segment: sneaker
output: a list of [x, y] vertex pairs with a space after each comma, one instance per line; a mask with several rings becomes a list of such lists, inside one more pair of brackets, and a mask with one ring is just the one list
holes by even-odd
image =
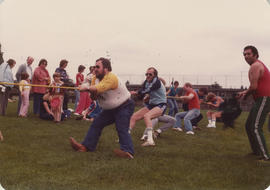
[[147, 135], [143, 135], [140, 140], [142, 141], [146, 141], [147, 139]]
[[71, 112], [73, 112], [75, 111], [71, 108], [69, 108], [67, 109]]
[[131, 153], [123, 151], [124, 150], [119, 149], [115, 149], [114, 152], [116, 156], [123, 158], [133, 159], [134, 157]]
[[161, 135], [162, 134], [157, 131], [154, 131], [153, 136], [155, 139], [160, 137]]
[[265, 163], [270, 164], [270, 159], [260, 158], [262, 159], [258, 159], [258, 162], [261, 163]]
[[210, 128], [212, 127], [212, 124], [210, 123], [205, 127]]
[[177, 128], [172, 128], [173, 130], [181, 132], [183, 131], [182, 128], [176, 127]]
[[80, 116], [80, 114], [75, 112], [76, 113], [72, 113], [76, 116]]
[[144, 147], [149, 146], [155, 146], [155, 144], [156, 143], [147, 141], [142, 144], [140, 145]]
[[187, 131], [186, 134], [189, 134], [194, 135], [194, 132], [192, 131]]

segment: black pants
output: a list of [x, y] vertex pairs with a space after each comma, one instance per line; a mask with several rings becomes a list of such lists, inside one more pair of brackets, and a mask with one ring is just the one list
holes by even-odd
[[199, 116], [191, 120], [192, 126], [197, 126], [198, 123], [202, 120], [203, 116], [201, 113]]

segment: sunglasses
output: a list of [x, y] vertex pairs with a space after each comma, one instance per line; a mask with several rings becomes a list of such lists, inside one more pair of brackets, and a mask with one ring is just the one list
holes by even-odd
[[93, 68], [95, 69], [99, 69], [100, 67], [101, 66], [97, 65]]
[[145, 76], [153, 76], [153, 74], [151, 73], [146, 73]]

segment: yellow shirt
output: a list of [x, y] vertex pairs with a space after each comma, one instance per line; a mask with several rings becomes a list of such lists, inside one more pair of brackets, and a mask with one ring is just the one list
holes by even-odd
[[[30, 90], [30, 86], [22, 86], [20, 85], [19, 88], [20, 92], [23, 92], [25, 90]], [[21, 80], [19, 84], [21, 84], [25, 85], [23, 84], [30, 84], [25, 80]]]
[[98, 101], [101, 107], [106, 110], [111, 109], [113, 109], [119, 106], [130, 98], [130, 94], [125, 85], [116, 75], [110, 72], [109, 73], [105, 75], [103, 79], [100, 81], [94, 76], [92, 80], [91, 85], [94, 85], [97, 89], [98, 97]]

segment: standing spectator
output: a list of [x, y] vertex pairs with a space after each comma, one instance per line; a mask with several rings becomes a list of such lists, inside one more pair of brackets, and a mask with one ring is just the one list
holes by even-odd
[[181, 125], [182, 127], [181, 120], [184, 119], [184, 125], [187, 132], [185, 133], [188, 134], [194, 135], [191, 120], [199, 116], [200, 114], [200, 104], [199, 99], [197, 94], [193, 89], [191, 84], [189, 83], [185, 83], [185, 84], [183, 87], [185, 94], [184, 96], [180, 96], [179, 98], [184, 101], [188, 102], [188, 111], [180, 112], [175, 115], [176, 120], [175, 127], [176, 127], [180, 130], [178, 131], [182, 131]]
[[[41, 59], [38, 66], [35, 70], [32, 79], [32, 84], [37, 85], [46, 85], [50, 84], [50, 76], [46, 68], [47, 66], [47, 60], [45, 59]], [[33, 85], [32, 89], [33, 93], [33, 110], [35, 115], [39, 114], [40, 110], [40, 105], [43, 97], [46, 92], [47, 88], [45, 87], [34, 87]]]
[[249, 73], [249, 77], [250, 85], [248, 89], [244, 91], [239, 93], [239, 97], [244, 97], [245, 100], [248, 96], [252, 94], [255, 102], [249, 113], [246, 123], [246, 130], [252, 151], [251, 155], [262, 156], [261, 160], [262, 162], [266, 161], [270, 162], [270, 156], [268, 152], [263, 132], [262, 130], [266, 117], [270, 111], [270, 73], [267, 67], [259, 59], [258, 61], [259, 55], [257, 48], [253, 46], [245, 46], [243, 54], [246, 61], [250, 66]]
[[19, 89], [21, 95], [22, 101], [20, 108], [19, 115], [19, 116], [23, 117], [27, 117], [28, 110], [29, 106], [29, 100], [30, 90], [30, 86], [25, 86], [23, 85], [27, 85], [31, 82], [30, 81], [28, 73], [24, 72], [22, 73], [20, 78], [21, 78]]
[[[28, 56], [26, 62], [26, 63], [20, 65], [17, 71], [15, 76], [16, 76], [17, 83], [18, 82], [22, 81], [21, 80], [21, 74], [23, 73], [27, 73], [29, 76], [30, 82], [32, 78], [32, 68], [31, 66], [34, 60], [34, 58], [30, 56]], [[18, 115], [20, 110], [22, 98], [21, 96], [21, 92], [19, 89], [18, 94], [18, 99], [19, 97], [18, 102], [17, 113]]]
[[85, 78], [85, 82], [89, 82], [87, 83], [91, 84], [92, 79], [95, 74], [94, 75], [95, 66], [90, 66], [89, 69], [90, 72], [87, 74]]
[[[60, 122], [61, 120], [62, 109], [63, 101], [64, 89], [62, 88], [50, 88], [49, 93], [50, 91], [51, 98], [52, 96], [51, 100], [50, 105], [51, 103], [51, 109], [53, 113], [54, 117], [54, 121], [56, 122]], [[54, 73], [53, 76], [54, 81], [53, 81], [51, 85], [53, 86], [60, 87], [64, 84], [63, 83], [60, 79], [60, 73]]]
[[171, 87], [167, 92], [166, 95], [171, 97], [167, 98], [168, 105], [169, 109], [168, 115], [173, 116], [177, 113], [178, 113], [178, 104], [176, 100], [176, 99], [172, 98], [178, 95], [180, 89], [178, 88], [179, 84], [178, 80], [177, 82], [176, 80]]
[[[60, 61], [59, 68], [56, 69], [55, 72], [60, 73], [61, 79], [60, 79], [63, 83], [64, 81], [64, 85], [68, 83], [69, 81], [69, 77], [65, 69], [67, 66], [68, 65], [68, 61], [64, 59]], [[67, 110], [68, 108], [69, 97], [68, 90], [66, 90], [64, 94], [63, 106], [63, 110]]]
[[[87, 90], [82, 90], [84, 91], [80, 91], [80, 98], [79, 103], [76, 109], [74, 114], [77, 115], [81, 115], [84, 110], [88, 108], [91, 104], [92, 103], [92, 99], [90, 97], [89, 91]], [[89, 87], [90, 85], [91, 84], [87, 81], [89, 80], [81, 80], [85, 82], [81, 83], [81, 86]], [[83, 66], [79, 67], [80, 70], [84, 71], [85, 67]], [[81, 73], [82, 77], [82, 79], [84, 79], [84, 77]]]
[[[6, 62], [8, 63], [2, 63], [0, 66], [0, 82], [3, 82], [14, 83], [13, 75], [12, 72], [12, 68], [15, 66], [16, 62], [15, 60], [11, 59], [10, 59]], [[5, 115], [8, 102], [9, 94], [13, 85], [8, 85], [4, 84], [6, 85], [0, 85], [0, 115]]]
[[[81, 85], [84, 80], [84, 75], [82, 73], [84, 72], [85, 68], [83, 65], [80, 65], [78, 68], [78, 72], [76, 76], [76, 86], [77, 88], [80, 84]], [[79, 90], [75, 90], [75, 96], [76, 94], [75, 103], [75, 107], [74, 109], [76, 110], [78, 103], [80, 99], [80, 92]]]

